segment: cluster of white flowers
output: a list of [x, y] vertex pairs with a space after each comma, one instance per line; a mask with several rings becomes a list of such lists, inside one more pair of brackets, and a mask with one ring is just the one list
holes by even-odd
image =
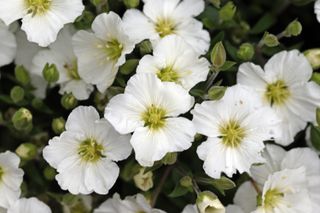
[[[294, 137], [310, 123], [316, 122], [316, 110], [320, 105], [320, 86], [310, 80], [313, 70], [306, 57], [297, 50], [277, 52], [263, 68], [248, 62], [240, 65], [237, 75], [237, 84], [228, 88], [221, 99], [199, 102], [189, 93], [194, 86], [207, 80], [211, 65], [203, 55], [208, 51], [210, 44], [210, 34], [203, 29], [202, 23], [194, 18], [204, 11], [204, 0], [144, 0], [143, 12], [136, 9], [127, 9], [122, 18], [113, 12], [99, 14], [93, 22], [90, 30], [77, 30], [70, 24], [85, 10], [81, 0], [0, 0], [0, 67], [12, 62], [25, 68], [30, 74], [35, 96], [45, 99], [47, 88], [58, 86], [60, 95], [71, 94], [78, 100], [87, 100], [95, 88], [103, 94], [114, 83], [119, 69], [126, 61], [126, 55], [132, 53], [137, 44], [147, 39], [151, 41], [154, 53], [142, 57], [133, 76], [128, 80], [123, 93], [113, 97], [107, 104], [102, 119], [94, 106], [79, 106], [70, 113], [63, 133], [51, 139], [43, 151], [43, 157], [57, 172], [55, 178], [62, 190], [66, 190], [73, 194], [107, 194], [117, 180], [120, 172], [116, 162], [124, 160], [130, 156], [133, 148], [136, 161], [143, 167], [151, 167], [170, 153], [178, 153], [190, 149], [197, 133], [208, 137], [197, 148], [196, 154], [204, 162], [203, 169], [209, 177], [217, 179], [224, 174], [231, 178], [238, 173], [248, 173], [251, 179], [240, 186], [234, 198], [234, 204], [221, 208], [215, 212], [242, 213], [317, 213], [320, 207], [320, 161], [317, 153], [308, 148], [297, 148], [286, 151], [278, 145], [287, 146], [294, 142]], [[6, 213], [52, 212], [48, 206], [36, 198], [20, 198], [24, 171], [19, 168], [19, 157], [8, 151], [0, 154], [0, 206]], [[153, 208], [142, 194], [122, 199], [116, 194], [95, 209], [93, 213], [135, 213], [139, 212], [160, 213], [164, 211]], [[59, 77], [56, 82], [48, 84], [43, 77], [44, 67], [54, 65]], [[195, 205], [187, 205], [183, 213], [201, 212]], [[320, 1], [316, 1], [315, 10], [320, 21]], [[13, 22], [22, 19], [21, 30], [15, 28]]]

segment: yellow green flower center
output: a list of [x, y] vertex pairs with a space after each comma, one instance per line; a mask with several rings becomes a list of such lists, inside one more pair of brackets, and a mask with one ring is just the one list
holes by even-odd
[[82, 142], [81, 143], [78, 150], [78, 154], [79, 154], [82, 160], [89, 162], [95, 162], [99, 160], [104, 157], [105, 157], [103, 154], [104, 149], [102, 145], [98, 143], [97, 142], [96, 140], [92, 138], [88, 138]]
[[158, 33], [161, 38], [162, 38], [168, 35], [176, 33], [175, 32], [176, 25], [175, 23], [172, 19], [166, 18], [162, 18], [164, 19], [159, 19], [155, 25], [155, 29]]
[[274, 208], [284, 195], [284, 194], [279, 191], [280, 190], [274, 189], [269, 189], [265, 194], [263, 204], [266, 209], [270, 209]]
[[281, 105], [285, 103], [290, 96], [290, 92], [285, 82], [281, 80], [279, 80], [271, 84], [267, 85], [265, 96], [266, 97], [268, 102], [272, 105]]
[[122, 54], [123, 48], [123, 44], [122, 44], [116, 39], [112, 39], [108, 41], [103, 45], [99, 45], [98, 47], [104, 50], [106, 54], [107, 60], [110, 60], [115, 61], [119, 59]]
[[70, 64], [65, 64], [64, 67], [67, 71], [68, 75], [71, 79], [78, 80], [80, 80], [81, 79], [79, 75], [78, 70], [77, 60], [75, 60]]
[[0, 182], [2, 179], [2, 177], [4, 174], [3, 168], [0, 166]]
[[242, 127], [241, 126], [239, 122], [235, 120], [229, 120], [231, 121], [227, 122], [220, 126], [220, 130], [222, 142], [225, 146], [229, 147], [234, 148], [240, 145], [242, 141], [246, 135], [246, 132], [244, 128]]
[[157, 130], [161, 128], [165, 125], [166, 113], [166, 111], [162, 108], [151, 105], [151, 106], [147, 108], [147, 109], [142, 115], [142, 119], [147, 127], [152, 130]]
[[172, 66], [168, 66], [168, 67], [162, 69], [157, 72], [157, 74], [158, 78], [162, 81], [171, 82], [178, 82], [180, 77], [178, 73], [174, 70]]
[[48, 11], [52, 3], [52, 0], [25, 0], [28, 9], [28, 13], [31, 14], [33, 15], [31, 16], [40, 15], [41, 15]]

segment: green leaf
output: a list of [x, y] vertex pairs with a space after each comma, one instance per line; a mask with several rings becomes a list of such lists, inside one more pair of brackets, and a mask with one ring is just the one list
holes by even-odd
[[136, 68], [139, 63], [139, 60], [137, 59], [131, 59], [127, 60], [125, 64], [120, 67], [119, 72], [124, 75], [128, 75], [135, 71]]
[[276, 18], [270, 14], [266, 14], [257, 22], [251, 30], [250, 33], [253, 34], [258, 34], [263, 32], [270, 28], [271, 26], [275, 24], [276, 20]]
[[226, 61], [224, 65], [220, 68], [220, 71], [227, 71], [231, 69], [231, 68], [237, 64], [236, 62], [232, 61]]
[[237, 186], [236, 185], [231, 179], [223, 176], [219, 179], [206, 178], [200, 177], [196, 179], [199, 183], [200, 183], [213, 186], [214, 187], [223, 195], [225, 195], [225, 190], [229, 190]]
[[311, 128], [311, 140], [312, 144], [314, 147], [316, 149], [320, 151], [320, 127], [316, 127], [312, 125]]

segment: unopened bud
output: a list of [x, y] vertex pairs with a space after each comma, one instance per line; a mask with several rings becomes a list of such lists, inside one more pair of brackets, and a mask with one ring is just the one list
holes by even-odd
[[211, 100], [219, 100], [224, 96], [226, 89], [226, 87], [220, 86], [214, 86], [210, 88], [208, 92], [208, 98]]
[[238, 58], [244, 61], [248, 61], [252, 59], [254, 55], [255, 52], [254, 49], [253, 45], [249, 43], [243, 43], [240, 47], [238, 51], [237, 50], [237, 54]]
[[304, 54], [308, 60], [314, 70], [319, 69], [320, 67], [320, 48], [316, 48], [314, 49], [310, 49], [304, 52]]
[[286, 37], [297, 36], [301, 34], [302, 30], [302, 26], [300, 22], [297, 20], [292, 21], [290, 24], [289, 24], [285, 30], [285, 35]]
[[209, 191], [206, 191], [202, 192], [198, 195], [196, 203], [197, 207], [198, 207], [199, 213], [225, 213], [225, 209], [223, 205], [221, 203], [219, 199], [216, 195]]
[[216, 44], [215, 45], [212, 50], [211, 55], [211, 61], [214, 67], [214, 68], [218, 69], [224, 65], [226, 61], [226, 52], [223, 44], [221, 41]]
[[51, 123], [52, 129], [55, 133], [59, 135], [60, 134], [65, 130], [65, 119], [62, 117], [58, 117], [60, 118], [56, 118], [52, 120], [52, 125]]
[[236, 8], [233, 2], [231, 1], [230, 1], [222, 7], [219, 12], [219, 17], [221, 21], [227, 21], [232, 20], [236, 12]]
[[25, 144], [21, 144], [16, 150], [17, 155], [23, 159], [26, 160], [30, 160], [34, 159], [37, 155], [38, 154], [38, 150], [37, 146], [31, 143], [23, 143]]
[[138, 188], [143, 191], [147, 191], [152, 188], [154, 184], [153, 183], [153, 173], [150, 171], [145, 173], [144, 174], [145, 168], [141, 168], [138, 174], [134, 175], [133, 179], [136, 186]]
[[12, 118], [12, 121], [15, 128], [20, 131], [23, 131], [32, 129], [32, 115], [30, 111], [28, 109], [24, 108], [21, 108], [17, 111], [16, 111]]
[[43, 71], [43, 76], [45, 80], [49, 83], [54, 83], [58, 81], [59, 79], [59, 73], [55, 65], [53, 64], [49, 64], [47, 63], [44, 68]]
[[153, 49], [151, 42], [149, 40], [145, 40], [141, 42], [138, 46], [139, 46], [140, 54], [143, 55], [152, 53]]
[[193, 179], [189, 176], [185, 176], [181, 178], [180, 181], [180, 185], [187, 188], [192, 186], [193, 185], [192, 180]]
[[139, 6], [140, 2], [140, 0], [123, 0], [123, 1], [125, 5], [128, 9], [133, 8], [135, 8]]
[[269, 47], [275, 47], [279, 45], [280, 44], [278, 40], [277, 36], [274, 35], [267, 32], [266, 31], [263, 37], [263, 44]]
[[18, 82], [25, 86], [29, 84], [30, 82], [30, 77], [28, 71], [22, 66], [16, 66], [15, 71], [15, 78], [16, 78]]
[[64, 108], [68, 110], [72, 109], [76, 107], [78, 103], [77, 99], [70, 93], [66, 94], [64, 94], [61, 99], [61, 104]]
[[165, 165], [170, 165], [174, 164], [177, 160], [177, 155], [178, 157], [177, 153], [167, 153], [163, 159], [160, 161]]
[[10, 92], [10, 96], [11, 98], [14, 103], [18, 103], [21, 102], [24, 98], [25, 92], [23, 88], [19, 86], [16, 86], [12, 88]]

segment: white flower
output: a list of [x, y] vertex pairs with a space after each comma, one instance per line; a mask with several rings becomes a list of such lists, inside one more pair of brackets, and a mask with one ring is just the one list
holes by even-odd
[[136, 74], [129, 80], [124, 94], [117, 95], [111, 99], [105, 110], [105, 116], [119, 133], [124, 134], [134, 132], [130, 142], [135, 150], [136, 160], [143, 166], [152, 166], [155, 161], [160, 160], [168, 153], [184, 151], [190, 147], [195, 133], [194, 127], [191, 121], [183, 117], [177, 117], [181, 114], [185, 113], [190, 110], [194, 103], [194, 98], [185, 90], [180, 86], [171, 82], [161, 82], [154, 74]]
[[81, 14], [84, 9], [84, 7], [81, 0], [67, 0], [69, 1], [61, 0], [9, 0], [11, 1], [4, 0], [0, 0], [0, 18], [8, 25], [17, 20], [22, 19], [22, 25], [21, 29], [25, 31], [27, 35], [29, 41], [37, 43], [41, 46], [47, 46], [51, 43], [55, 41], [58, 33], [63, 27], [65, 24], [73, 22]]
[[317, 17], [318, 22], [320, 22], [320, 0], [316, 0], [314, 7], [314, 10]]
[[35, 96], [39, 98], [44, 99], [46, 96], [47, 83], [42, 76], [36, 75], [32, 73], [31, 72], [32, 65], [32, 61], [35, 55], [40, 51], [44, 49], [36, 44], [28, 41], [26, 35], [22, 30], [18, 30], [16, 33], [17, 47], [17, 52], [15, 60], [15, 64], [21, 66], [22, 66], [28, 71], [30, 78], [30, 80], [32, 85], [35, 89], [32, 91]]
[[190, 46], [184, 42], [181, 38], [174, 35], [170, 35], [161, 40], [156, 46], [153, 53], [153, 56], [149, 55], [144, 56], [140, 61], [137, 69], [137, 73], [154, 73], [163, 81], [175, 82], [183, 86], [188, 91], [198, 83], [202, 81], [206, 80], [209, 70], [210, 65], [206, 58], [199, 58], [198, 54], [196, 54]]
[[10, 33], [9, 27], [7, 27], [0, 19], [0, 67], [4, 65], [10, 64], [13, 60], [16, 54], [16, 46], [17, 46], [15, 37], [13, 33], [11, 31]]
[[50, 208], [44, 203], [36, 198], [32, 198], [26, 199], [27, 198], [23, 198], [18, 200], [8, 209], [7, 213], [32, 213], [36, 212], [41, 213], [50, 213], [52, 212]]
[[123, 17], [126, 29], [130, 34], [130, 35], [135, 41], [140, 42], [146, 39], [150, 39], [152, 43], [156, 43], [164, 37], [168, 35], [174, 34], [180, 37], [192, 47], [199, 54], [204, 54], [208, 50], [210, 43], [210, 37], [208, 32], [204, 30], [202, 23], [194, 18], [194, 17], [199, 15], [204, 9], [205, 3], [203, 0], [160, 0], [149, 0], [144, 2], [143, 13], [136, 9], [127, 10]]
[[242, 209], [242, 208], [236, 205], [228, 205], [226, 208], [226, 213], [245, 213]]
[[109, 12], [108, 14], [101, 14], [97, 16], [92, 25], [93, 33], [82, 30], [76, 33], [73, 38], [73, 44], [76, 56], [78, 57], [79, 73], [86, 82], [89, 83], [95, 84], [100, 92], [104, 92], [109, 86], [111, 86], [116, 76], [119, 66], [125, 63], [125, 56], [133, 51], [135, 43], [131, 41], [129, 36], [124, 29], [121, 18], [113, 12]]
[[123, 200], [121, 200], [119, 195], [115, 194], [114, 196], [103, 203], [95, 210], [94, 209], [94, 213], [136, 213], [140, 212], [151, 213], [165, 213], [164, 211], [157, 209], [153, 209], [147, 201], [143, 195], [139, 194], [132, 196], [127, 197]]
[[20, 186], [23, 180], [23, 176], [24, 172], [19, 167], [20, 160], [18, 156], [15, 154], [11, 152], [8, 151], [4, 153], [0, 153], [0, 207], [7, 208], [15, 202], [19, 197], [21, 193]]
[[92, 107], [86, 107], [80, 106], [72, 111], [67, 120], [66, 125], [66, 131], [62, 133], [60, 137], [55, 137], [49, 141], [49, 145], [43, 150], [43, 155], [45, 159], [52, 167], [57, 169], [58, 174], [56, 179], [63, 190], [68, 190], [73, 194], [89, 194], [93, 192], [100, 194], [107, 194], [109, 190], [114, 184], [119, 174], [119, 167], [112, 161], [118, 161], [126, 159], [130, 154], [132, 149], [129, 143], [129, 135], [119, 135], [105, 119], [100, 119], [98, 112]]
[[204, 169], [207, 174], [214, 178], [219, 178], [222, 172], [226, 173], [230, 178], [238, 170], [240, 173], [249, 172], [250, 166], [255, 163], [265, 162], [260, 153], [264, 147], [263, 141], [271, 139], [276, 133], [274, 129], [278, 121], [277, 118], [269, 107], [263, 107], [258, 95], [252, 90], [238, 85], [228, 88], [223, 98], [218, 101], [206, 101], [201, 104], [197, 104], [191, 113], [194, 114], [193, 121], [198, 133], [208, 136], [208, 140], [204, 142], [197, 148], [197, 153], [200, 159], [204, 161]]
[[259, 204], [258, 208], [251, 213], [279, 213], [277, 212], [294, 213], [300, 212], [307, 213], [312, 213], [312, 208], [311, 203], [308, 192], [306, 188], [307, 181], [306, 178], [305, 169], [301, 167], [297, 169], [286, 169], [275, 173], [269, 176], [263, 188], [261, 200], [259, 200]]
[[317, 154], [312, 150], [308, 148], [298, 148], [292, 149], [287, 152], [282, 148], [278, 146], [272, 145], [267, 145], [265, 150], [263, 156], [266, 160], [265, 164], [257, 166], [253, 166], [251, 169], [251, 173], [253, 178], [261, 187], [267, 180], [268, 176], [278, 171], [281, 171], [287, 169], [293, 169], [304, 168], [305, 170], [307, 182], [307, 187], [312, 203], [313, 213], [317, 213], [320, 208], [320, 160]]
[[56, 41], [49, 46], [49, 49], [43, 50], [39, 52], [34, 56], [33, 60], [33, 64], [31, 72], [41, 77], [43, 76], [43, 70], [46, 64], [54, 64], [59, 72], [59, 79], [57, 83], [60, 85], [60, 89], [59, 93], [63, 95], [65, 93], [72, 93], [76, 99], [80, 100], [84, 100], [88, 99], [91, 93], [94, 89], [92, 85], [88, 84], [82, 80], [78, 72], [78, 63], [77, 58], [74, 53], [72, 43], [72, 36], [76, 30], [72, 26], [66, 25], [62, 31], [60, 31]]
[[185, 207], [182, 212], [183, 213], [199, 213], [199, 211], [196, 205], [188, 204], [190, 205], [185, 206]]
[[315, 120], [316, 112], [315, 114], [316, 107], [320, 105], [320, 88], [315, 82], [307, 82], [310, 80], [312, 73], [312, 69], [309, 63], [303, 54], [299, 53], [296, 49], [288, 52], [286, 51], [281, 52], [273, 56], [266, 64], [263, 71], [261, 67], [250, 63], [245, 63], [240, 66], [237, 78], [239, 84], [245, 85], [255, 89], [258, 92], [265, 105], [272, 106], [273, 109], [282, 120], [281, 128], [284, 133], [275, 140], [282, 145], [287, 145], [294, 141], [295, 134], [304, 129], [307, 123]]

